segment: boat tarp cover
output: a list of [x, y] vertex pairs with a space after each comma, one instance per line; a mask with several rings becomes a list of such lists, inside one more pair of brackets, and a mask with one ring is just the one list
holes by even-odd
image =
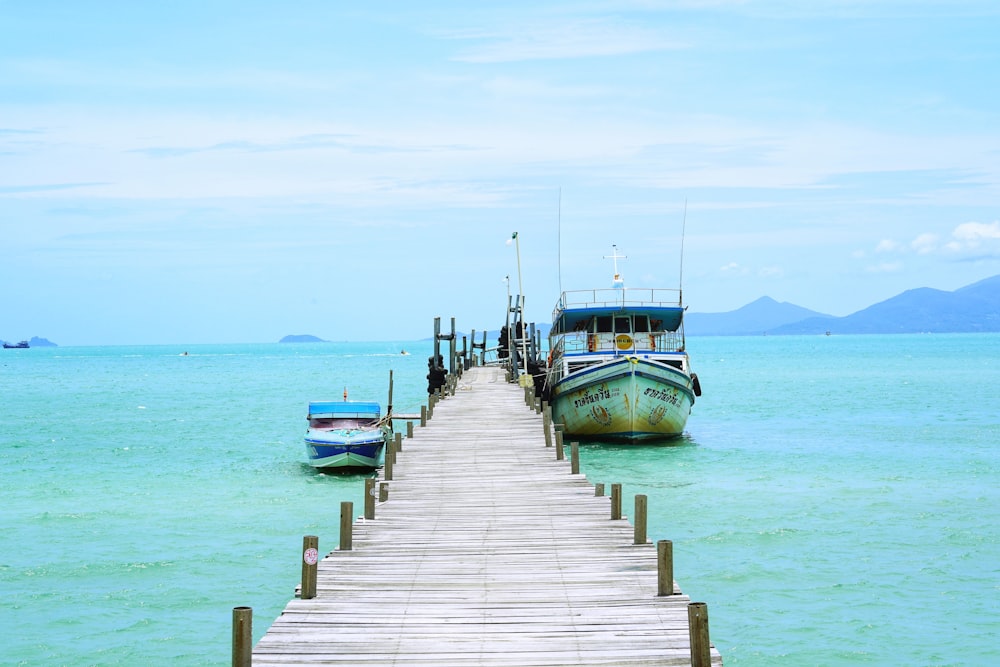
[[675, 331], [680, 327], [683, 317], [684, 307], [631, 307], [625, 308], [614, 306], [616, 307], [594, 307], [567, 309], [563, 310], [558, 317], [564, 322], [561, 331], [566, 332], [573, 331], [579, 324], [588, 322], [592, 317], [604, 315], [619, 315], [624, 314], [647, 315], [654, 320], [661, 320], [660, 330], [667, 331]]
[[371, 418], [376, 419], [380, 417], [380, 405], [376, 402], [344, 401], [318, 401], [309, 403], [309, 416], [321, 414], [342, 417]]

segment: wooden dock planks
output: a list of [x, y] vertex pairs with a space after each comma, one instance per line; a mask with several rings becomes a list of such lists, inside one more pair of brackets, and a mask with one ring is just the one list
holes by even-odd
[[[316, 598], [292, 600], [253, 650], [253, 665], [545, 666], [564, 665], [690, 665], [687, 603], [675, 583], [674, 596], [657, 597], [656, 546], [634, 545], [632, 527], [626, 520], [612, 521], [608, 497], [595, 497], [593, 486], [581, 475], [571, 475], [569, 461], [555, 461], [554, 448], [545, 446], [541, 417], [524, 405], [522, 389], [505, 382], [502, 369], [480, 366], [464, 373], [455, 395], [437, 404], [429, 426], [420, 428], [397, 455], [387, 501], [377, 506], [374, 520], [357, 519], [353, 527], [353, 550], [331, 552], [319, 563]], [[722, 665], [722, 659], [713, 648], [712, 665]]]

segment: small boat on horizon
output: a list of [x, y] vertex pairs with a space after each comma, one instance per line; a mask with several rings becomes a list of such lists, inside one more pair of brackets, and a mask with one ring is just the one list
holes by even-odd
[[626, 288], [617, 268], [617, 249], [614, 245], [615, 271], [611, 288], [563, 292], [555, 306], [549, 338], [550, 357], [542, 397], [551, 406], [553, 422], [564, 424], [564, 434], [574, 438], [632, 443], [669, 439], [682, 434], [695, 399], [702, 394], [697, 375], [691, 372], [683, 328], [684, 309], [680, 289]]
[[8, 349], [26, 349], [30, 348], [29, 341], [23, 340], [15, 344], [10, 343], [6, 342], [3, 343], [3, 348]]

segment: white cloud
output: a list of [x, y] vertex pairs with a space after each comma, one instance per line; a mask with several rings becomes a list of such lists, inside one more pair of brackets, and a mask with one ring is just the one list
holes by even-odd
[[567, 21], [552, 20], [545, 25], [527, 23], [501, 27], [484, 31], [469, 31], [452, 34], [453, 39], [484, 40], [485, 44], [469, 49], [455, 59], [460, 61], [478, 63], [494, 63], [546, 59], [558, 59], [622, 55], [681, 48], [680, 44], [669, 39], [659, 32], [639, 25], [603, 19], [579, 19]]
[[899, 243], [893, 240], [889, 239], [882, 239], [877, 245], [875, 249], [875, 253], [896, 252], [899, 248]]
[[935, 234], [929, 233], [925, 233], [917, 236], [911, 243], [911, 247], [919, 254], [930, 254], [938, 249], [939, 241], [939, 237]]

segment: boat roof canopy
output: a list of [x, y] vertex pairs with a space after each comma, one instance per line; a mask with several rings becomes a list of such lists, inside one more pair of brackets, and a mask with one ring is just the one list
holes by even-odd
[[372, 418], [376, 419], [380, 417], [380, 404], [376, 402], [344, 401], [318, 401], [309, 403], [309, 417], [325, 415], [337, 418]]
[[660, 329], [667, 331], [676, 331], [680, 326], [683, 318], [684, 308], [679, 306], [664, 307], [660, 306], [636, 307], [617, 307], [591, 307], [576, 309], [565, 309], [560, 312], [558, 317], [561, 324], [560, 330], [566, 332], [573, 331], [589, 322], [594, 317], [620, 315], [646, 315], [652, 320], [661, 320]]

